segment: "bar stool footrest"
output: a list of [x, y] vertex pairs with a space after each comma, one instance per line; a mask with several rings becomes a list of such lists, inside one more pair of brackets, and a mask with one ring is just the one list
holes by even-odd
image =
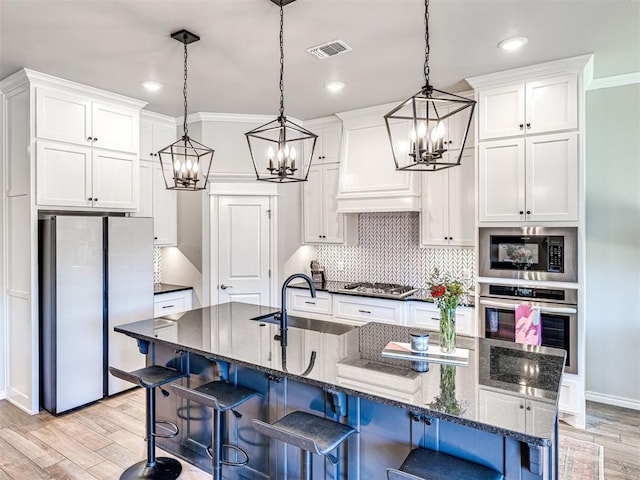
[[[239, 467], [247, 465], [249, 461], [249, 457], [247, 452], [239, 446], [230, 444], [223, 444], [222, 446], [223, 450], [225, 448], [229, 449], [234, 450], [241, 453], [246, 458], [242, 461], [238, 462], [234, 462], [226, 460], [221, 460], [221, 464], [234, 467]], [[213, 459], [212, 445], [207, 447], [206, 451], [209, 457]]]
[[157, 432], [153, 434], [154, 437], [159, 438], [167, 438], [167, 439], [176, 437], [177, 436], [179, 432], [179, 428], [178, 427], [175, 423], [168, 421], [157, 421], [155, 426], [159, 425], [163, 425], [172, 427], [173, 432], [165, 434], [157, 433]]

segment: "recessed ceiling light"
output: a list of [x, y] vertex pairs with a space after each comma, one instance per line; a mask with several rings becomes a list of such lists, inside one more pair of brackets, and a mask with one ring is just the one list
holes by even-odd
[[331, 92], [335, 93], [341, 91], [345, 86], [346, 85], [342, 82], [338, 81], [332, 81], [325, 84], [324, 87]]
[[502, 41], [498, 43], [498, 48], [508, 51], [512, 51], [516, 50], [520, 48], [528, 43], [528, 39], [525, 37], [512, 37], [514, 38], [509, 38]]
[[164, 87], [163, 86], [160, 82], [149, 80], [140, 83], [140, 85], [144, 87], [146, 89], [151, 92], [156, 92], [162, 89]]

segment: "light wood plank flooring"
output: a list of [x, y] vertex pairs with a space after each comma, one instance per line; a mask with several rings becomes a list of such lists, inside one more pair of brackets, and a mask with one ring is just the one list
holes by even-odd
[[[122, 470], [145, 457], [144, 428], [144, 390], [137, 389], [64, 416], [54, 417], [45, 412], [31, 417], [6, 401], [0, 401], [0, 480], [75, 479], [99, 479], [110, 480], [117, 479]], [[587, 402], [587, 429], [577, 430], [561, 422], [561, 436], [568, 436], [604, 445], [605, 480], [640, 480], [640, 411], [631, 410]], [[210, 479], [209, 475], [182, 461], [184, 470], [180, 478], [186, 480], [199, 480]], [[158, 450], [158, 455], [167, 456], [166, 452]]]

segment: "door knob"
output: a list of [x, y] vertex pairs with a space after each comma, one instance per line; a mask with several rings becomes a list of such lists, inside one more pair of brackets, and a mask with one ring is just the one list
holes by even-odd
[[234, 288], [230, 285], [221, 284], [220, 287], [220, 289], [225, 290], [229, 288]]

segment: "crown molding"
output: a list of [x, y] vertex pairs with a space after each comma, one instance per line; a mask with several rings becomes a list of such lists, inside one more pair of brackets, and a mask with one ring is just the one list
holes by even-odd
[[143, 109], [140, 112], [140, 118], [153, 121], [159, 121], [170, 124], [174, 126], [178, 126], [177, 118], [172, 116], [158, 113]]
[[593, 79], [587, 87], [587, 91], [593, 90], [623, 86], [636, 84], [640, 83], [640, 72], [634, 72], [632, 73]]
[[[267, 123], [274, 120], [277, 116], [273, 115], [251, 114], [220, 113], [213, 112], [197, 112], [187, 115], [187, 123], [206, 122], [222, 122], [262, 124]], [[297, 123], [302, 123], [302, 121], [294, 117], [287, 116], [288, 120]], [[176, 117], [176, 122], [179, 126], [183, 121], [183, 116]]]

